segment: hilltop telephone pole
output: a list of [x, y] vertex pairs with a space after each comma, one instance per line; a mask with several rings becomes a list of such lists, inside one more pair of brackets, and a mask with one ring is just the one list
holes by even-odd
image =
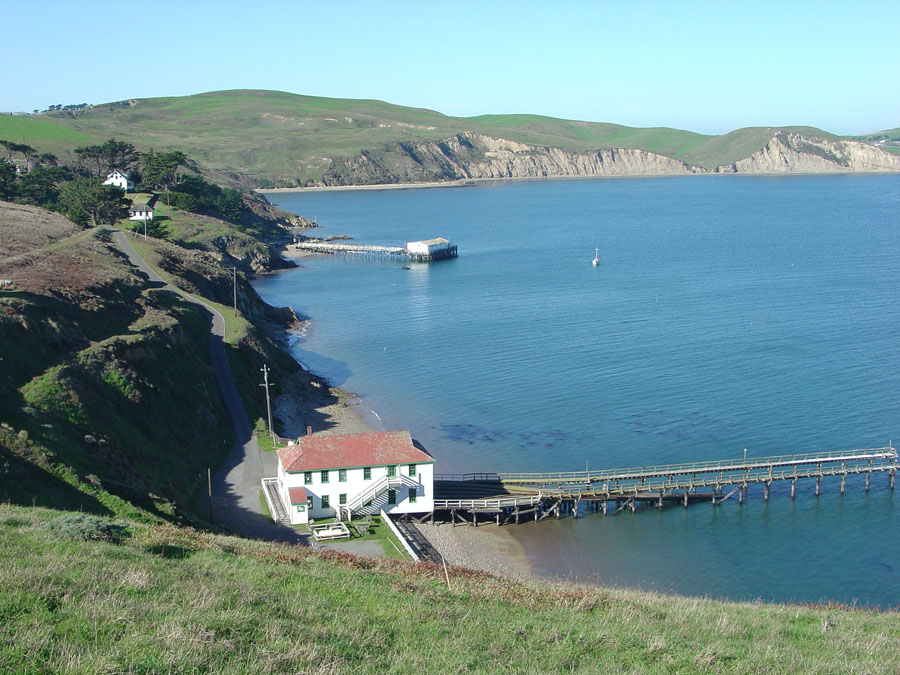
[[272, 428], [272, 421], [270, 401], [269, 390], [268, 371], [270, 371], [265, 364], [261, 369], [264, 375], [264, 382], [258, 386], [265, 387], [267, 408], [267, 420], [269, 435], [274, 439], [274, 434]]

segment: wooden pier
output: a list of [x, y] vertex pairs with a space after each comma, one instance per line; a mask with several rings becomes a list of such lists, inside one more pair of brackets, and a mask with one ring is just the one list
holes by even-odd
[[438, 238], [434, 239], [407, 243], [405, 247], [372, 245], [351, 243], [344, 241], [301, 241], [294, 244], [294, 248], [319, 253], [377, 257], [404, 257], [412, 261], [421, 262], [430, 262], [458, 257], [458, 250], [456, 245], [446, 239]]
[[[565, 515], [579, 516], [581, 503], [585, 502], [585, 510], [615, 514], [627, 509], [634, 512], [639, 502], [662, 508], [667, 504], [676, 503], [687, 507], [691, 502], [708, 501], [714, 506], [734, 497], [743, 505], [749, 486], [754, 484], [763, 486], [763, 499], [769, 501], [771, 485], [776, 482], [790, 482], [790, 498], [795, 499], [797, 481], [815, 481], [815, 497], [820, 495], [822, 478], [840, 477], [840, 494], [844, 495], [847, 476], [864, 475], [866, 492], [870, 487], [872, 474], [887, 474], [889, 488], [893, 491], [898, 464], [898, 452], [890, 445], [886, 447], [845, 451], [810, 453], [593, 471], [526, 473], [485, 473], [435, 476], [434, 510], [449, 513], [454, 524], [460, 521], [477, 525], [479, 515], [496, 521], [497, 525], [519, 521], [524, 516], [534, 520]], [[434, 519], [434, 512], [425, 516]]]

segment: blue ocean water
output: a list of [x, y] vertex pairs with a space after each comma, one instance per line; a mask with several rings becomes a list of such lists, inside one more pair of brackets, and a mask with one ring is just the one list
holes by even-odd
[[[900, 176], [882, 176], [694, 177], [486, 183], [467, 188], [280, 194], [271, 198], [282, 208], [318, 219], [320, 235], [348, 234], [358, 242], [391, 244], [443, 235], [459, 245], [459, 259], [432, 264], [339, 257], [305, 259], [303, 268], [259, 279], [256, 288], [271, 304], [290, 305], [314, 321], [293, 349], [299, 359], [334, 383], [360, 395], [386, 428], [409, 428], [438, 459], [438, 472], [594, 469], [733, 457], [808, 451], [883, 446], [900, 436], [900, 313]], [[769, 504], [753, 494], [745, 505], [698, 506], [523, 525], [514, 530], [539, 574], [658, 590], [739, 599], [854, 602], [884, 606], [900, 605], [900, 513], [885, 476], [876, 476], [868, 493], [853, 479], [843, 499], [829, 483], [817, 501], [805, 485], [793, 502], [777, 487]], [[601, 265], [591, 266], [595, 246], [600, 248]]]

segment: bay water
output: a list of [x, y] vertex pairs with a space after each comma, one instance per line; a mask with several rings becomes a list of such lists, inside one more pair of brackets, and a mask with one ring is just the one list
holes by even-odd
[[[437, 459], [436, 472], [584, 470], [731, 458], [788, 453], [884, 446], [900, 436], [900, 177], [885, 175], [767, 177], [721, 176], [482, 183], [463, 188], [287, 193], [269, 196], [283, 209], [318, 219], [318, 236], [348, 234], [358, 243], [393, 245], [442, 235], [459, 245], [459, 259], [434, 263], [328, 255], [302, 260], [302, 268], [260, 278], [254, 286], [271, 305], [290, 305], [313, 320], [305, 334], [295, 339], [292, 351], [310, 369], [359, 396], [376, 427], [410, 430]], [[900, 605], [900, 508], [884, 474], [876, 474], [867, 494], [861, 477], [850, 477], [845, 496], [827, 479], [817, 500], [812, 482], [800, 483], [792, 502], [788, 483], [774, 485], [768, 504], [754, 488], [742, 508], [733, 499], [714, 509], [707, 504], [531, 523], [512, 528], [539, 576], [732, 599], [814, 602], [824, 600], [886, 607]], [[601, 264], [591, 265], [597, 247]]]

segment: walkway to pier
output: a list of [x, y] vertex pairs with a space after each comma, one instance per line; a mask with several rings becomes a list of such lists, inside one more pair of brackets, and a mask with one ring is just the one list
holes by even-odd
[[408, 253], [406, 249], [402, 247], [355, 244], [351, 243], [331, 241], [332, 242], [301, 242], [294, 245], [296, 249], [322, 253], [376, 256], [399, 256], [408, 257]]
[[585, 501], [588, 509], [607, 513], [608, 502], [614, 503], [616, 513], [626, 508], [634, 510], [638, 502], [649, 502], [660, 508], [667, 502], [679, 502], [685, 506], [694, 501], [711, 501], [715, 506], [734, 496], [742, 504], [750, 484], [762, 484], [765, 500], [769, 500], [771, 484], [776, 481], [791, 481], [791, 498], [795, 497], [797, 480], [815, 480], [815, 496], [820, 494], [821, 479], [827, 477], [840, 477], [840, 493], [844, 494], [847, 475], [865, 475], [865, 490], [869, 490], [872, 473], [887, 473], [889, 488], [894, 489], [898, 452], [891, 445], [879, 448], [832, 452], [813, 453], [592, 471], [537, 473], [488, 473], [435, 476], [435, 511], [449, 512], [454, 523], [459, 519], [476, 524], [479, 514], [495, 519], [498, 524], [519, 520], [524, 514], [532, 514], [535, 520], [565, 513], [578, 517], [580, 502]]

